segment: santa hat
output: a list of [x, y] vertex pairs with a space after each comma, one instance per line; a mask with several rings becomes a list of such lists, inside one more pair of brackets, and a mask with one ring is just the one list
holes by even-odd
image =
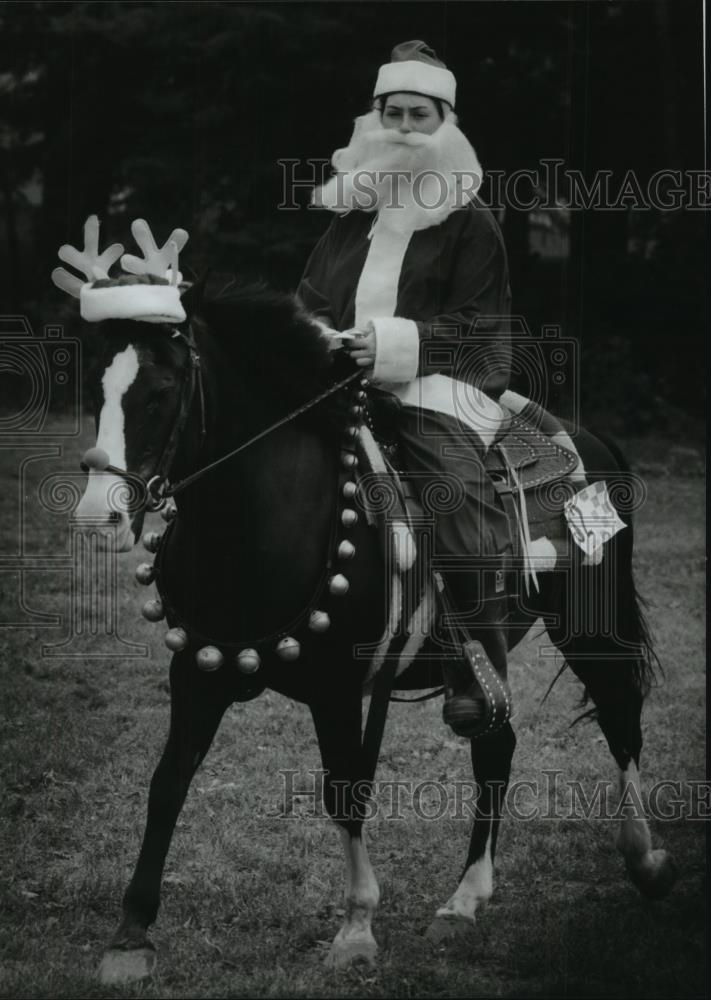
[[456, 87], [455, 77], [437, 57], [433, 49], [420, 39], [401, 43], [393, 48], [391, 55], [391, 62], [380, 67], [373, 95], [374, 98], [395, 92], [410, 91], [446, 101], [453, 108], [455, 103]]

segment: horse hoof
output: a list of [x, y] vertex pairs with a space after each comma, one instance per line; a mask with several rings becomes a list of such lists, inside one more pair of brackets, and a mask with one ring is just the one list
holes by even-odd
[[156, 964], [156, 954], [152, 946], [127, 950], [111, 949], [106, 951], [99, 966], [98, 977], [102, 985], [119, 985], [148, 978], [153, 974]]
[[363, 963], [372, 968], [376, 965], [377, 945], [374, 940], [365, 940], [340, 941], [336, 939], [333, 943], [325, 960], [325, 965], [329, 968], [337, 970], [348, 968], [358, 963]]
[[627, 869], [632, 881], [644, 896], [651, 899], [661, 899], [666, 897], [671, 891], [678, 877], [678, 868], [673, 858], [666, 850], [658, 849], [649, 852], [634, 864], [627, 863]]
[[470, 936], [475, 926], [475, 921], [456, 914], [450, 915], [436, 915], [425, 932], [425, 936], [432, 944], [439, 945], [449, 940], [464, 938]]

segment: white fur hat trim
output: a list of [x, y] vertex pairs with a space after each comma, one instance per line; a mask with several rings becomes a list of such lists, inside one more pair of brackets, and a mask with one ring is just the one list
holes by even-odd
[[83, 319], [93, 323], [109, 319], [129, 319], [143, 322], [158, 323], [180, 323], [186, 320], [186, 316], [181, 300], [178, 285], [154, 285], [140, 284], [118, 285], [96, 288], [91, 284], [86, 284], [80, 290], [80, 312]]
[[456, 91], [456, 79], [450, 70], [415, 60], [406, 60], [386, 64], [380, 67], [373, 95], [375, 97], [394, 92], [409, 91], [445, 100], [454, 108]]

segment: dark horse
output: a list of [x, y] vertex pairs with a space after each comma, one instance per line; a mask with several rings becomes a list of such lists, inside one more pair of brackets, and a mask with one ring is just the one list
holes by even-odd
[[[368, 775], [361, 734], [363, 684], [367, 663], [353, 649], [380, 641], [388, 611], [381, 541], [362, 515], [346, 528], [355, 556], [342, 566], [334, 553], [346, 530], [342, 526], [342, 444], [349, 418], [342, 391], [271, 431], [175, 493], [177, 513], [159, 550], [161, 585], [176, 618], [206, 642], [236, 651], [221, 665], [208, 657], [198, 668], [195, 643], [174, 653], [170, 667], [171, 719], [167, 744], [151, 782], [145, 834], [137, 865], [123, 900], [123, 918], [101, 965], [105, 983], [142, 977], [150, 972], [156, 959], [146, 933], [158, 914], [162, 873], [172, 834], [192, 777], [206, 755], [227, 706], [269, 687], [310, 706], [325, 770], [324, 802], [341, 835], [347, 866], [345, 919], [332, 945], [330, 960], [337, 965], [376, 953], [370, 924], [380, 896], [363, 838], [362, 808], [349, 789]], [[183, 296], [189, 320], [178, 327], [108, 319], [98, 327], [99, 362], [92, 378], [99, 446], [109, 454], [111, 468], [92, 472], [76, 516], [104, 517], [117, 549], [130, 551], [142, 531], [145, 505], [111, 505], [111, 489], [124, 481], [114, 470], [126, 470], [148, 483], [158, 472], [177, 483], [264, 431], [335, 383], [337, 363], [318, 330], [291, 298], [258, 289], [230, 291], [208, 298], [196, 284]], [[607, 543], [603, 563], [578, 574], [573, 594], [562, 571], [540, 574], [540, 588], [509, 632], [513, 646], [527, 626], [542, 617], [551, 638], [583, 685], [620, 772], [620, 792], [639, 794], [640, 710], [652, 672], [651, 653], [631, 574], [632, 531], [626, 514], [627, 527]], [[474, 922], [476, 910], [493, 894], [493, 856], [516, 737], [509, 722], [493, 734], [471, 741], [471, 758], [479, 795], [464, 871], [450, 899], [437, 910], [430, 932], [436, 939]], [[646, 820], [636, 809], [623, 811], [617, 843], [631, 878], [648, 896], [666, 895], [674, 881], [674, 863], [664, 850], [653, 850]], [[622, 470], [619, 459], [590, 434], [580, 433], [577, 444], [590, 480]], [[396, 682], [399, 688], [434, 688], [442, 672], [417, 660]], [[604, 628], [594, 619], [599, 604], [582, 591], [603, 586], [612, 602], [616, 629]], [[258, 649], [262, 666], [250, 673], [238, 668], [234, 655], [246, 646]], [[298, 659], [287, 660], [275, 651], [285, 633], [300, 643]], [[330, 628], [309, 628], [315, 608], [330, 618]]]

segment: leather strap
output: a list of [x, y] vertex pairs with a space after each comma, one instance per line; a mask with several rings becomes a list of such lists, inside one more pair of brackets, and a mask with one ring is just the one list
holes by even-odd
[[374, 679], [369, 709], [362, 741], [362, 750], [364, 766], [365, 780], [372, 782], [376, 772], [393, 684], [398, 661], [396, 656], [385, 660]]
[[[510, 720], [512, 708], [512, 699], [508, 684], [495, 670], [480, 641], [470, 638], [466, 631], [459, 625], [452, 625], [453, 631], [459, 634], [462, 642], [462, 652], [480, 689], [484, 708], [481, 719], [476, 726], [468, 725], [462, 735], [473, 738], [494, 734]], [[445, 721], [456, 728], [457, 698], [456, 694], [445, 703]], [[442, 606], [446, 614], [452, 616], [454, 612], [445, 589], [441, 588], [439, 595]], [[452, 670], [445, 659], [442, 666], [446, 681]]]

